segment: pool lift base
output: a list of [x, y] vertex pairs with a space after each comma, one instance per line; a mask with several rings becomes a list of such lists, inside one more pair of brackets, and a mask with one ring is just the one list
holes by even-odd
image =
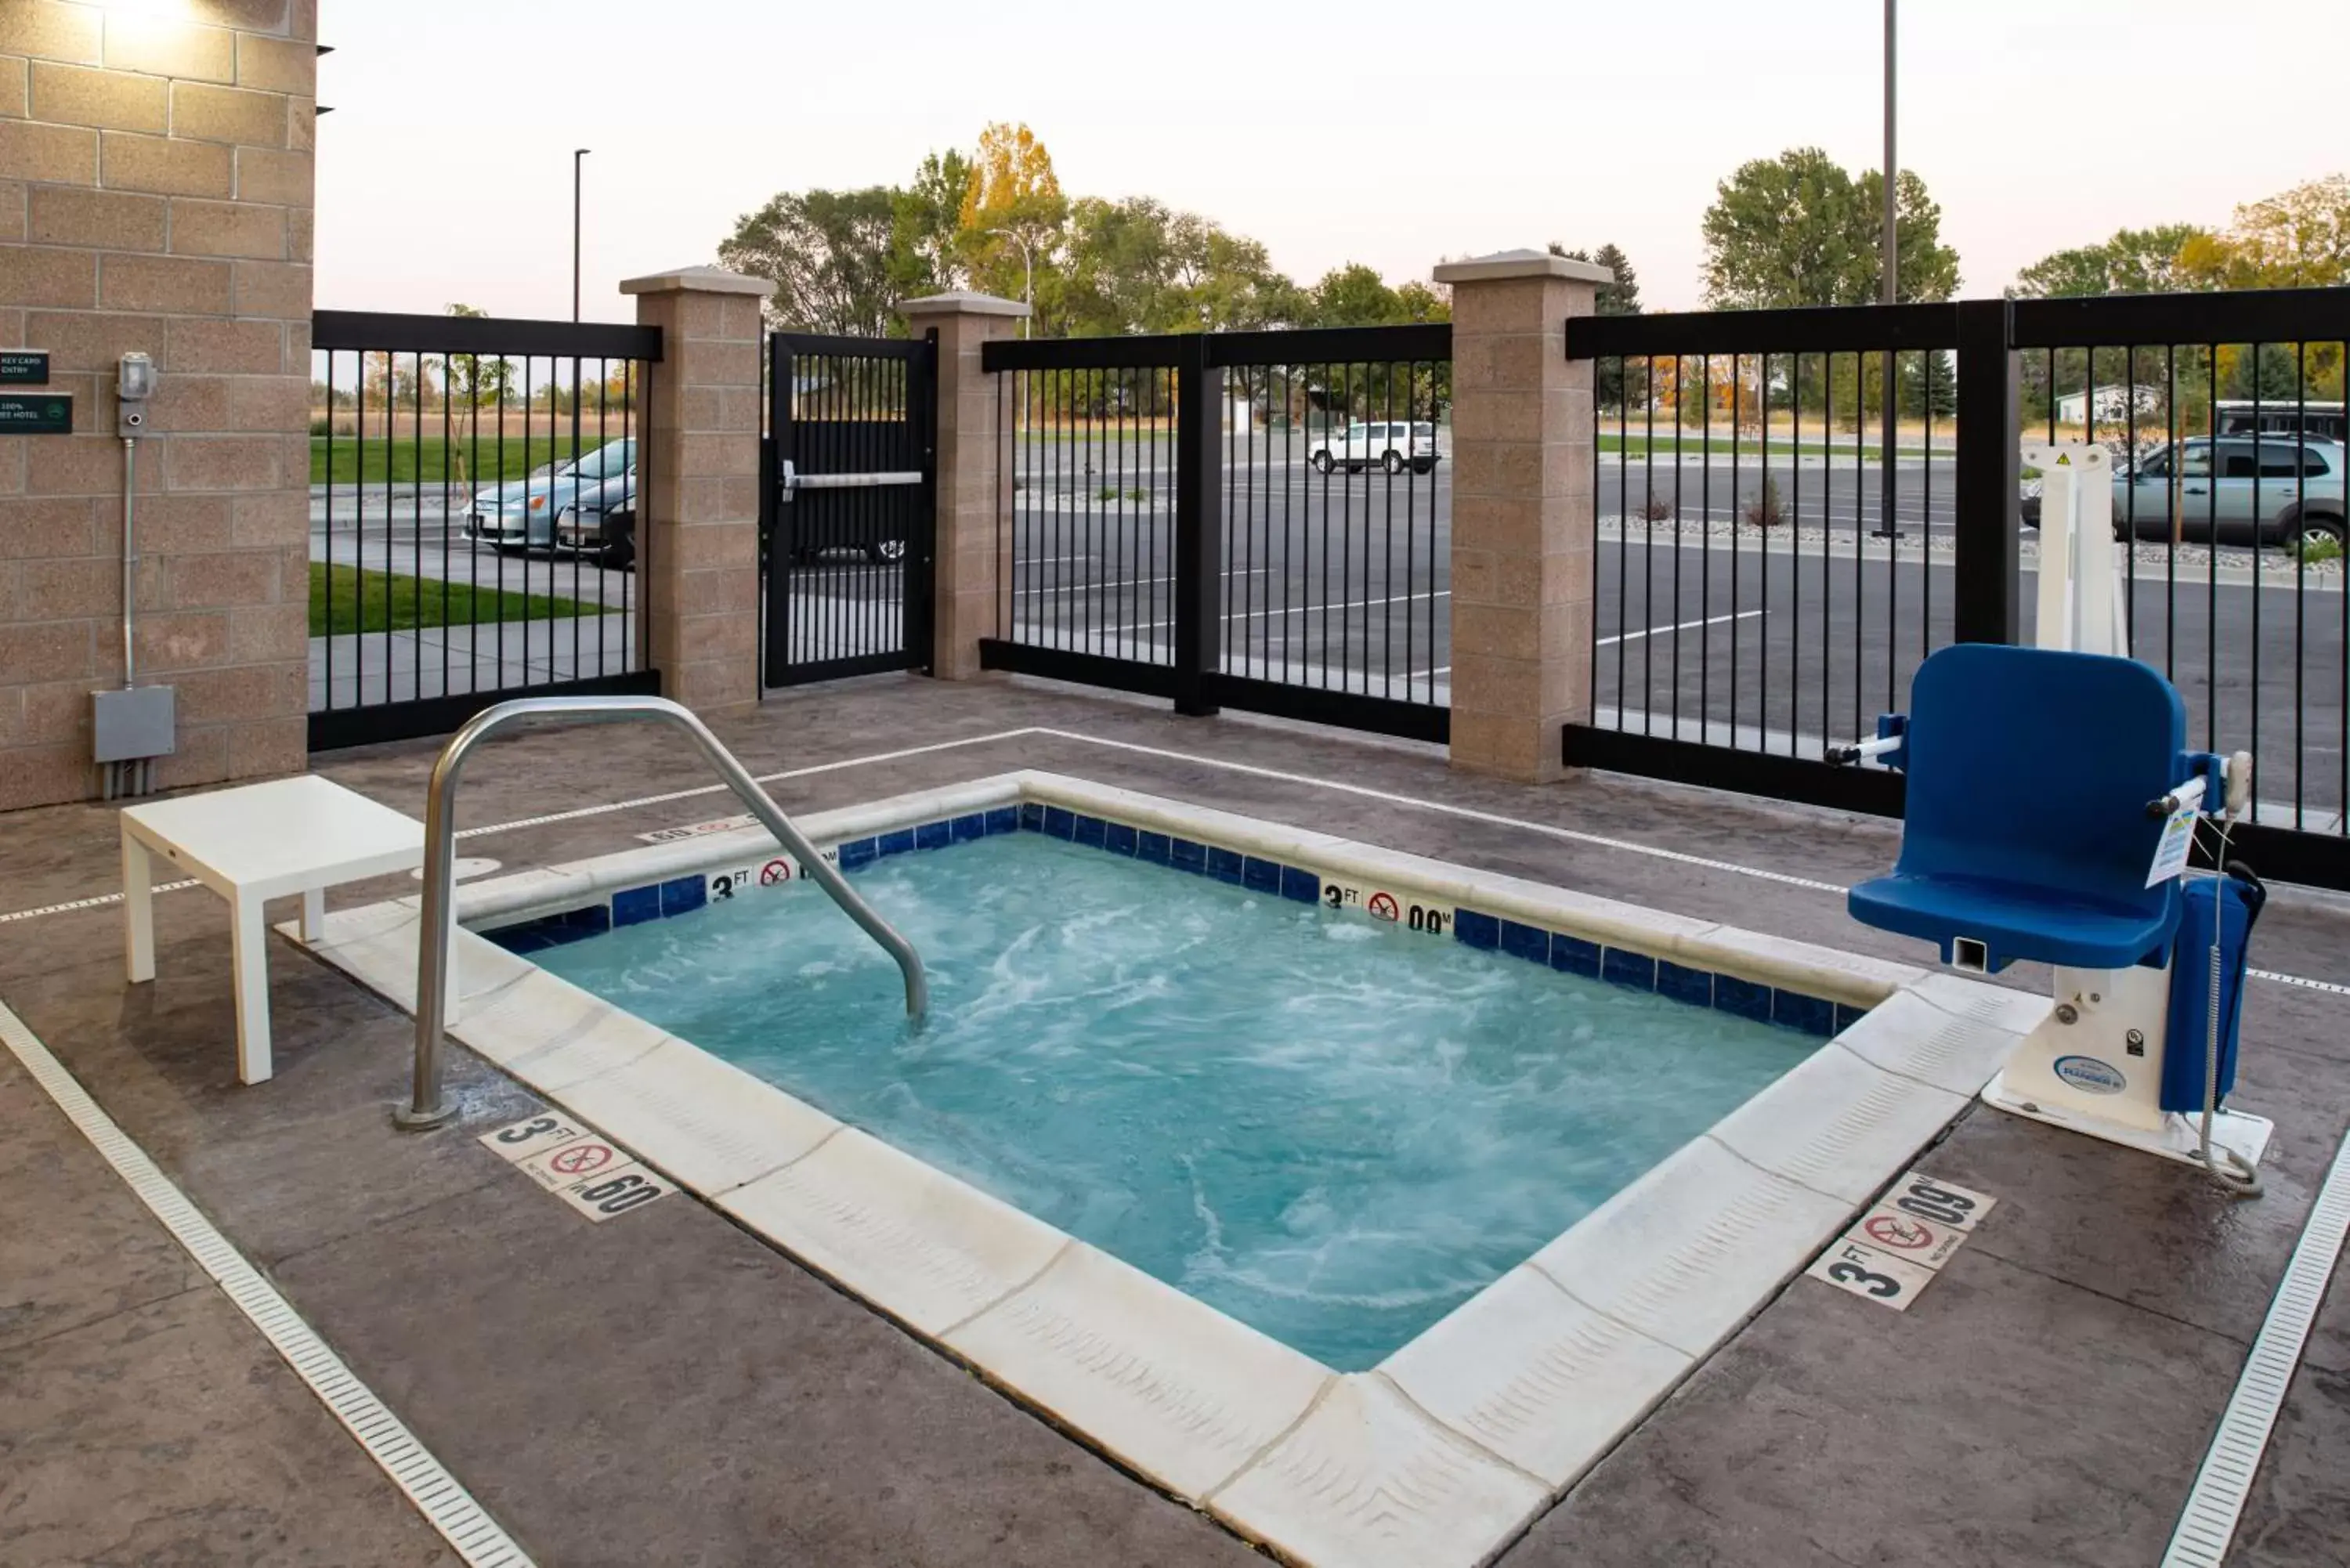
[[[2273, 1133], [2273, 1121], [2217, 1104], [2232, 1086], [2247, 937], [2263, 895], [2215, 874], [2182, 904], [2211, 910], [2176, 918], [2164, 962], [2089, 970], [2055, 962], [2050, 1010], [1979, 1095], [1983, 1103], [2003, 1111], [2209, 1171], [2242, 1196], [2258, 1192], [2256, 1171]], [[2025, 446], [2023, 460], [2045, 473], [2035, 645], [2041, 650], [2130, 657], [2122, 606], [2126, 603], [2110, 525], [2109, 452], [2091, 443], [2033, 444]], [[2156, 815], [2232, 819], [2250, 800], [2251, 758], [2241, 752], [2228, 759], [2181, 752], [2178, 762], [2193, 774], [2145, 809]], [[1952, 923], [1938, 929], [1946, 962], [1961, 972], [1983, 974], [2015, 957], [2044, 957], [2010, 933], [1996, 959], [1986, 942]], [[1905, 769], [1909, 759], [1908, 718], [1887, 716], [1876, 740], [1831, 751], [1830, 760], [1848, 763], [1878, 757]], [[2183, 1064], [2167, 1062], [2172, 1048], [2190, 1054]]]
[[[2055, 966], [2052, 1008], [1979, 1096], [1998, 1109], [2189, 1165], [2204, 1168], [2199, 1109], [2168, 1109], [2162, 1105], [2175, 984], [2174, 962], [2102, 971]], [[2212, 1155], [2225, 1166], [2232, 1154], [2247, 1172], [2258, 1167], [2274, 1127], [2271, 1119], [2214, 1106], [2211, 1130]], [[2188, 964], [2200, 964], [2208, 956], [2209, 941], [2191, 919], [2181, 923], [2176, 952]], [[2194, 1006], [2179, 1048], [2199, 1055], [2204, 1048], [2202, 1007]], [[2192, 1074], [2192, 1092], [2182, 1096], [2189, 1103], [2200, 1096], [2200, 1075]], [[2226, 1057], [2234, 1056], [2233, 1028], [2223, 1042]], [[2232, 1078], [2230, 1059], [2221, 1081]]]
[[[2037, 1100], [2011, 1087], [2004, 1070], [1980, 1092], [1982, 1102], [2003, 1111], [2191, 1166], [2203, 1168], [2199, 1116], [2164, 1112], [2160, 1127], [2148, 1128], [2125, 1124], [2068, 1106]], [[2269, 1118], [2226, 1108], [2216, 1108], [2214, 1113], [2210, 1144], [2224, 1164], [2229, 1154], [2237, 1158], [2247, 1169], [2258, 1168], [2275, 1126]]]

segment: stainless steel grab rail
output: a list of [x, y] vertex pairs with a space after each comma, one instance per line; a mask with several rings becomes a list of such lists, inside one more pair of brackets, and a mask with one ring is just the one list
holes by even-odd
[[439, 1125], [452, 1114], [441, 1096], [440, 1051], [446, 1018], [447, 984], [453, 926], [454, 802], [462, 766], [474, 745], [492, 732], [520, 719], [550, 715], [593, 722], [659, 719], [684, 731], [750, 813], [796, 857], [837, 906], [892, 957], [902, 972], [909, 1016], [919, 1022], [928, 1011], [927, 983], [921, 961], [911, 944], [867, 904], [795, 826], [728, 750], [689, 709], [660, 698], [537, 697], [508, 701], [479, 712], [452, 736], [436, 761], [428, 788], [422, 903], [416, 997], [416, 1036], [411, 1103], [393, 1110], [395, 1124], [416, 1131]]

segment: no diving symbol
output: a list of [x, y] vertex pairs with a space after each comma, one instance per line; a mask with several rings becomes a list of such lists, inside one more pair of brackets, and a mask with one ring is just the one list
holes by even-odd
[[568, 1177], [585, 1176], [600, 1168], [615, 1158], [614, 1150], [608, 1146], [590, 1141], [581, 1141], [556, 1152], [547, 1162], [555, 1173]]
[[1918, 1221], [1896, 1216], [1880, 1214], [1868, 1218], [1862, 1229], [1871, 1243], [1891, 1250], [1914, 1251], [1929, 1249], [1935, 1245], [1937, 1238], [1933, 1229]]
[[790, 864], [787, 860], [777, 858], [764, 864], [758, 877], [762, 886], [771, 886], [789, 881], [792, 874]]
[[1369, 913], [1375, 917], [1388, 921], [1398, 920], [1401, 916], [1396, 898], [1385, 891], [1373, 892], [1367, 906]]

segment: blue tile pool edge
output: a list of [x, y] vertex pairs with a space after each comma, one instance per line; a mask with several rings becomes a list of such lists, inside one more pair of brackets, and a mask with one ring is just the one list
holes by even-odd
[[[948, 847], [1007, 832], [1029, 832], [1292, 901], [1348, 909], [1417, 934], [1451, 937], [1461, 944], [1827, 1040], [1864, 1017], [1868, 1010], [1728, 972], [1696, 968], [1659, 955], [1440, 900], [1405, 888], [1362, 888], [1313, 867], [1136, 826], [1060, 805], [1024, 800], [1016, 804], [951, 814], [847, 839], [823, 852], [847, 874], [891, 856]], [[806, 871], [791, 856], [779, 856], [613, 889], [561, 909], [474, 929], [499, 947], [524, 955], [593, 937], [612, 929], [690, 912], [757, 888], [805, 878]]]

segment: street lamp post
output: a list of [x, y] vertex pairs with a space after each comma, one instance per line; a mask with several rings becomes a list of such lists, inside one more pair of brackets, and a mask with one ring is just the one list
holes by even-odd
[[990, 234], [1012, 238], [1021, 248], [1024, 257], [1024, 304], [1028, 306], [1029, 315], [1023, 318], [1021, 334], [1024, 339], [1028, 337], [1033, 318], [1033, 251], [1029, 242], [1018, 232], [1004, 228], [992, 228], [984, 232]]
[[591, 150], [581, 148], [574, 151], [574, 243], [572, 303], [572, 319], [576, 324], [580, 318], [581, 232], [582, 192], [582, 160]]
[[1884, 145], [1881, 244], [1883, 263], [1881, 298], [1887, 305], [1897, 302], [1898, 260], [1896, 119], [1897, 90], [1896, 0], [1884, 0], [1883, 132]]
[[[1898, 262], [1896, 119], [1896, 0], [1884, 0], [1883, 134], [1884, 140], [1881, 235], [1881, 303], [1891, 305], [1898, 301]], [[1894, 499], [1894, 477], [1896, 471], [1898, 353], [1887, 348], [1882, 357], [1880, 517], [1876, 535], [1889, 540], [1899, 538]]]

